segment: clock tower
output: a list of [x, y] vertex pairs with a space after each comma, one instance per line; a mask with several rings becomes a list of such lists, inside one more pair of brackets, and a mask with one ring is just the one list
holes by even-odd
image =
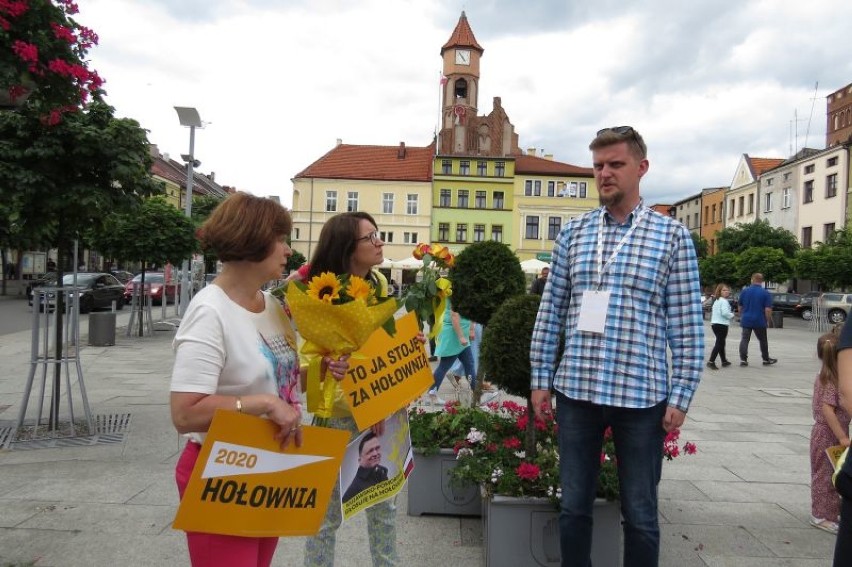
[[470, 154], [474, 148], [473, 137], [475, 132], [471, 126], [477, 117], [480, 73], [480, 60], [485, 50], [479, 45], [471, 29], [464, 10], [450, 38], [442, 47], [440, 52], [443, 58], [442, 101], [442, 113], [439, 154]]

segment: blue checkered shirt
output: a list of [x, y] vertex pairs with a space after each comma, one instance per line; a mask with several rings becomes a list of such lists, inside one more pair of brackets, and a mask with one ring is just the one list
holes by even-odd
[[[597, 281], [597, 239], [602, 207], [574, 219], [563, 227], [554, 245], [550, 274], [545, 287], [533, 333], [530, 353], [533, 389], [555, 389], [572, 399], [603, 405], [631, 408], [650, 407], [666, 399], [669, 405], [686, 412], [699, 382], [702, 369], [704, 340], [700, 286], [696, 256], [690, 234], [681, 223], [647, 208], [641, 202], [621, 225], [604, 212], [603, 243], [603, 261], [607, 260], [642, 208], [646, 209], [632, 235], [603, 274], [601, 289], [611, 292], [603, 335], [577, 330], [583, 291], [595, 289]], [[556, 360], [560, 333], [565, 337], [565, 349], [560, 361]], [[667, 357], [667, 345], [671, 350], [671, 377]]]

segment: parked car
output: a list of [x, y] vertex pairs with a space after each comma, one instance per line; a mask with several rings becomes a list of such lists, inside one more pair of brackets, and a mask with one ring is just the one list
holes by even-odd
[[786, 315], [802, 316], [802, 296], [794, 293], [788, 293], [770, 292], [773, 302], [772, 310], [776, 311], [780, 311]]
[[26, 288], [26, 293], [29, 305], [32, 306], [33, 298], [33, 294], [32, 290], [37, 287], [48, 286], [56, 286], [56, 272], [47, 272], [34, 279], [28, 281]]
[[825, 314], [829, 322], [834, 323], [841, 323], [845, 321], [849, 314], [850, 308], [852, 308], [852, 294], [842, 293], [831, 293], [827, 292], [820, 295], [818, 299]]
[[[86, 313], [99, 308], [111, 308], [114, 301], [118, 310], [122, 309], [125, 303], [124, 294], [124, 285], [109, 273], [82, 272], [77, 274], [76, 286], [79, 290], [78, 297], [80, 313]], [[61, 287], [69, 287], [74, 286], [74, 273], [64, 275]], [[55, 308], [56, 303], [55, 292], [49, 292], [45, 299], [49, 309]], [[43, 309], [44, 305], [39, 308]]]
[[[161, 304], [165, 294], [166, 301], [173, 304], [178, 293], [179, 284], [177, 280], [173, 280], [169, 283], [165, 283], [165, 277], [163, 273], [159, 272], [145, 272], [145, 286], [149, 291], [154, 303]], [[138, 274], [124, 286], [124, 296], [127, 303], [131, 302], [134, 286], [142, 285], [142, 274]]]
[[111, 270], [110, 273], [118, 279], [122, 284], [126, 284], [128, 282], [133, 279], [134, 275], [133, 273], [128, 271], [122, 270]]

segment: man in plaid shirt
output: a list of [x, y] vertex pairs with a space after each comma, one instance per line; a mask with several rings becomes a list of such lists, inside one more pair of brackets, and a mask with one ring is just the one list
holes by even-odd
[[[562, 566], [586, 567], [590, 564], [593, 506], [604, 430], [611, 426], [616, 449], [624, 530], [624, 566], [654, 567], [659, 562], [659, 529], [657, 513], [657, 488], [661, 473], [665, 433], [681, 426], [701, 376], [704, 338], [697, 259], [690, 233], [682, 224], [645, 206], [639, 194], [640, 179], [648, 171], [647, 148], [640, 134], [630, 126], [601, 129], [590, 145], [601, 207], [570, 221], [563, 227], [554, 245], [550, 274], [541, 302], [531, 342], [532, 400], [538, 414], [551, 403], [551, 390], [555, 390], [559, 436], [562, 495], [560, 519]], [[557, 353], [560, 335], [566, 340], [563, 354]], [[666, 355], [671, 349], [671, 373]]]

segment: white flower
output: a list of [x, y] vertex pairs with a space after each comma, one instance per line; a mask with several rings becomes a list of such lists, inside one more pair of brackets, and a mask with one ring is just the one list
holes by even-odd
[[525, 451], [516, 451], [515, 454], [518, 458], [523, 459], [525, 458]]
[[463, 447], [458, 450], [456, 458], [458, 459], [467, 456], [473, 455], [473, 453], [472, 449], [465, 447]]
[[491, 482], [495, 484], [496, 484], [503, 475], [503, 473], [502, 469], [498, 468], [492, 472], [491, 478]]
[[472, 444], [484, 442], [486, 438], [485, 433], [479, 431], [475, 428], [471, 428], [466, 438], [468, 442]]

